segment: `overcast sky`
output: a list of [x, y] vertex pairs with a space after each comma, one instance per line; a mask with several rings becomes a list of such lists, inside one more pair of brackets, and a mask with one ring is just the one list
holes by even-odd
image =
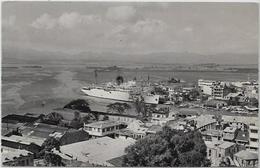
[[108, 51], [126, 53], [173, 52], [207, 54], [219, 54], [223, 53], [244, 54], [257, 54], [258, 46], [258, 9], [256, 4], [238, 3], [152, 3], [86, 2], [5, 2], [3, 5], [3, 19], [2, 23], [3, 31], [3, 47], [14, 47], [29, 48], [45, 50], [55, 50], [67, 52], [75, 52], [86, 51], [103, 52]]

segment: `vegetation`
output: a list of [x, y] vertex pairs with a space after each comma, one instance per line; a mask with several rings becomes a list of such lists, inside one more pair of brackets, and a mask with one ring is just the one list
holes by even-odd
[[78, 100], [74, 100], [69, 103], [63, 107], [68, 109], [77, 110], [83, 112], [90, 112], [91, 110], [87, 101], [83, 99], [76, 99]]
[[112, 104], [107, 105], [108, 109], [108, 111], [112, 111], [117, 113], [122, 114], [126, 112], [126, 110], [128, 110], [132, 107], [129, 105], [130, 104], [117, 102]]
[[145, 118], [148, 117], [147, 112], [148, 111], [147, 108], [146, 103], [145, 105], [144, 99], [142, 96], [141, 99], [136, 99], [136, 101], [134, 103], [136, 110], [141, 120], [147, 119]]
[[40, 158], [44, 159], [47, 165], [54, 166], [64, 166], [64, 164], [62, 162], [62, 158], [58, 155], [52, 152], [53, 149], [60, 151], [60, 142], [56, 139], [52, 137], [46, 139], [42, 145], [42, 149], [39, 153]]
[[173, 130], [168, 127], [164, 127], [163, 130], [154, 135], [151, 135], [139, 140], [133, 145], [129, 146], [126, 150], [126, 154], [123, 159], [123, 166], [152, 166], [150, 167], [159, 166], [165, 166], [182, 167], [189, 166], [187, 167], [194, 166], [196, 167], [201, 166], [210, 166], [210, 161], [206, 157], [206, 146], [204, 142], [200, 133], [196, 131], [193, 131], [185, 133], [183, 131]]
[[63, 118], [64, 117], [60, 114], [56, 112], [52, 112], [47, 115], [43, 117], [42, 116], [41, 122], [49, 124], [54, 124], [56, 125], [60, 123]]

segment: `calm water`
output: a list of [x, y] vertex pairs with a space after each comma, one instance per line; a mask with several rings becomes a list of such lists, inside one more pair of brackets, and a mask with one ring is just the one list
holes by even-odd
[[[39, 113], [43, 112], [41, 104], [44, 100], [46, 104], [44, 111], [49, 112], [54, 108], [61, 107], [72, 100], [80, 97], [79, 89], [89, 83], [94, 83], [95, 79], [93, 69], [87, 69], [85, 65], [78, 66], [67, 66], [69, 65], [61, 66], [50, 65], [48, 66], [44, 65], [43, 68], [22, 68], [20, 65], [16, 64], [17, 68], [2, 68], [2, 115], [15, 113], [34, 112]], [[206, 79], [228, 81], [242, 81], [247, 80], [249, 75], [250, 79], [258, 80], [258, 73], [252, 73], [249, 74], [245, 73], [215, 72], [165, 72], [151, 71], [147, 72], [141, 71], [136, 72], [130, 71], [114, 72], [99, 72], [97, 75], [97, 79], [98, 83], [109, 82], [115, 80], [118, 75], [122, 75], [126, 81], [131, 80], [135, 77], [139, 80], [143, 79], [147, 80], [149, 74], [150, 81], [156, 81], [165, 80], [173, 76], [190, 83], [197, 83], [197, 79]]]

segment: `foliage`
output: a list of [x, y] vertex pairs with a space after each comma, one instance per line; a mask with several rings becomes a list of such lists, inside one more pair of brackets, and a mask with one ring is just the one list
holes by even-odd
[[148, 109], [144, 101], [144, 99], [142, 96], [141, 99], [136, 99], [136, 101], [134, 103], [135, 107], [137, 112], [140, 117], [140, 119], [145, 119], [147, 117]]
[[44, 116], [41, 118], [41, 122], [49, 124], [54, 124], [56, 125], [60, 123], [63, 118], [64, 117], [60, 114], [56, 112], [52, 112], [48, 114], [49, 115]]
[[51, 151], [53, 149], [60, 150], [60, 142], [56, 139], [53, 137], [51, 137], [47, 139], [43, 142], [42, 146], [42, 150], [49, 151]]
[[132, 107], [129, 105], [130, 104], [117, 102], [112, 104], [107, 105], [108, 109], [108, 111], [115, 111], [117, 113], [121, 114], [126, 113], [124, 112]]
[[44, 160], [46, 161], [48, 165], [55, 166], [64, 166], [62, 162], [62, 158], [58, 155], [51, 152], [45, 152], [44, 156]]
[[74, 100], [69, 103], [63, 107], [66, 108], [74, 110], [78, 110], [82, 112], [90, 112], [91, 110], [87, 101], [83, 99], [76, 99], [78, 100]]
[[163, 130], [153, 135], [149, 135], [143, 139], [138, 140], [135, 144], [126, 148], [126, 154], [123, 160], [123, 166], [152, 166], [150, 167], [159, 166], [182, 166], [180, 167], [187, 166], [209, 166], [209, 162], [206, 158], [206, 146], [204, 142], [200, 133], [196, 131], [193, 131], [185, 133], [183, 131], [173, 130], [168, 127], [164, 127]]

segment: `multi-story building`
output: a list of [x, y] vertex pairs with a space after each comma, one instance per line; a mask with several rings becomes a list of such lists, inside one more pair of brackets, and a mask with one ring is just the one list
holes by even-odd
[[113, 135], [115, 132], [123, 128], [124, 128], [124, 126], [121, 122], [111, 121], [99, 121], [97, 122], [96, 122], [88, 124], [84, 124], [84, 130], [89, 133], [89, 135], [96, 137], [100, 137], [109, 135]]
[[212, 95], [212, 88], [217, 82], [218, 81], [208, 80], [199, 79], [198, 82], [198, 86], [201, 90], [203, 94], [210, 95]]
[[247, 146], [250, 150], [258, 152], [256, 151], [258, 151], [259, 143], [258, 128], [259, 127], [255, 125], [257, 124], [250, 124], [249, 127], [249, 145]]

